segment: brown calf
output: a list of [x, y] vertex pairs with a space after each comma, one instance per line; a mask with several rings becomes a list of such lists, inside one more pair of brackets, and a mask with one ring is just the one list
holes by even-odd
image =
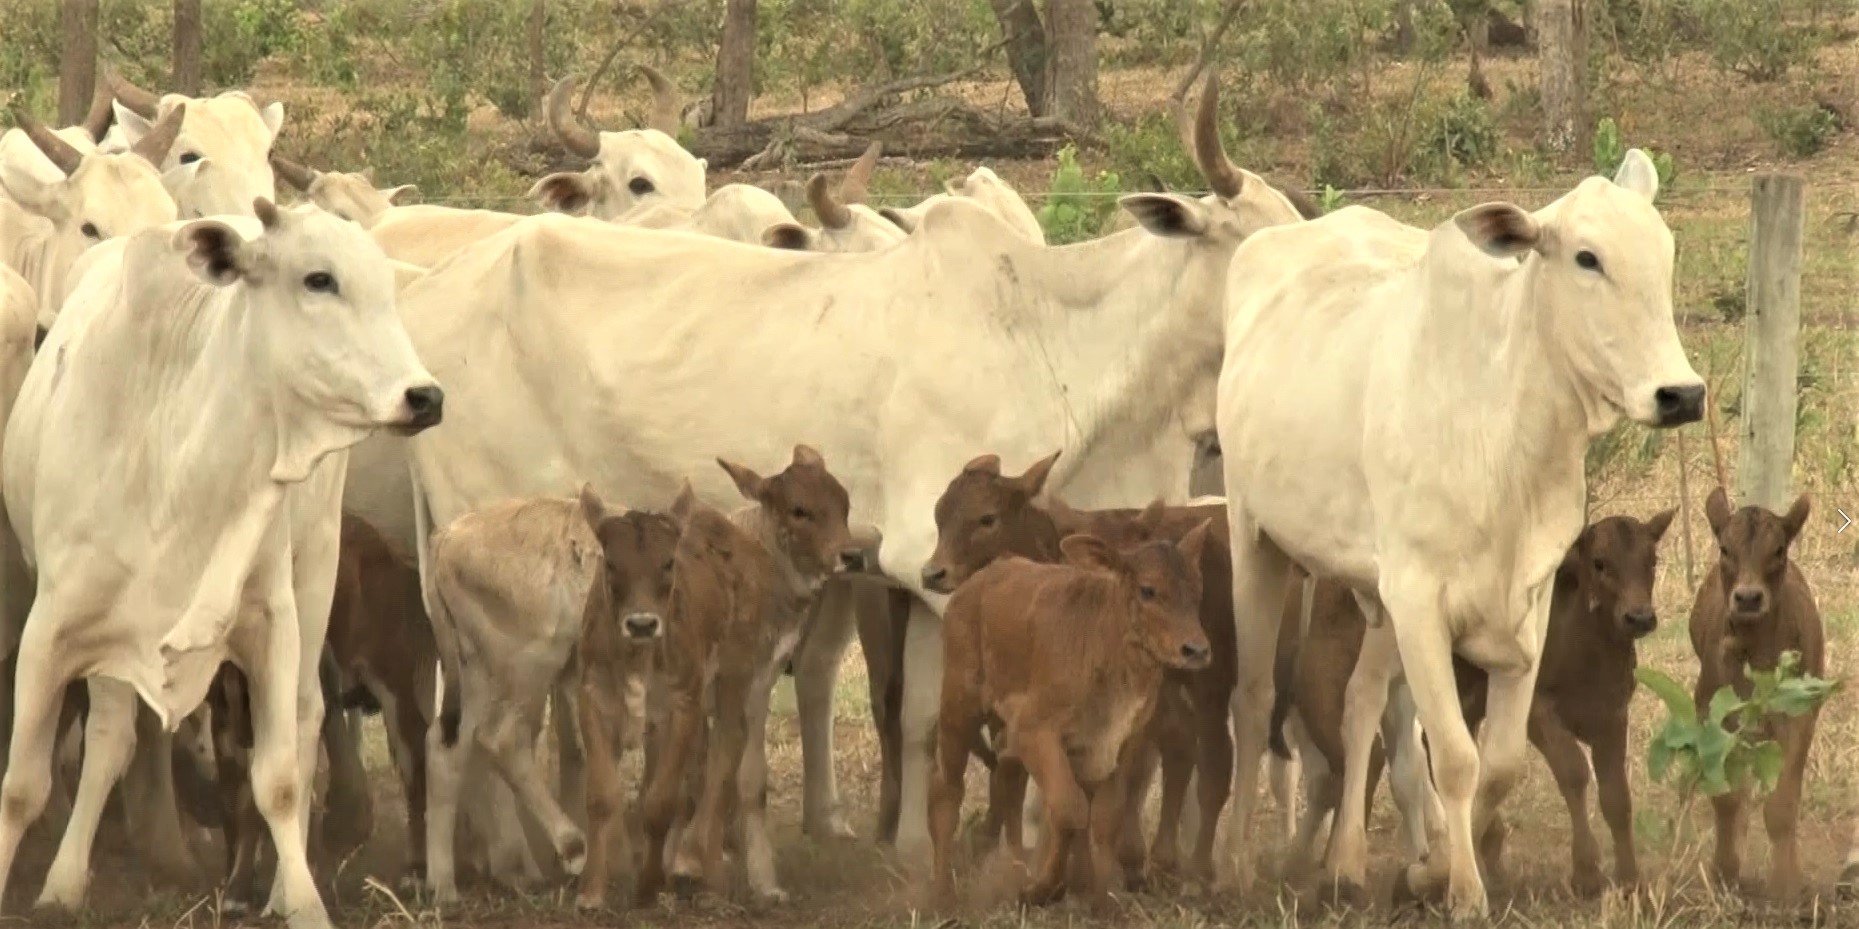
[[620, 754], [640, 742], [639, 707], [668, 618], [679, 527], [670, 517], [638, 511], [618, 512], [608, 509], [590, 486], [582, 489], [579, 503], [601, 549], [601, 563], [587, 596], [583, 628], [575, 659], [578, 666], [576, 711], [586, 759], [587, 855], [577, 904], [587, 909], [605, 906], [611, 845], [626, 833], [621, 824], [627, 806], [619, 770]]
[[[1726, 684], [1746, 698], [1750, 692], [1749, 670], [1773, 670], [1783, 651], [1798, 651], [1801, 671], [1816, 676], [1824, 674], [1823, 630], [1813, 594], [1788, 553], [1810, 513], [1810, 500], [1803, 494], [1783, 516], [1752, 505], [1733, 511], [1721, 486], [1707, 500], [1706, 513], [1721, 550], [1719, 565], [1701, 582], [1690, 618], [1690, 639], [1701, 666], [1695, 693], [1699, 713], [1706, 712], [1712, 696]], [[1803, 776], [1818, 716], [1818, 709], [1792, 719], [1777, 718], [1765, 725], [1763, 735], [1780, 743], [1784, 754], [1783, 770], [1773, 792], [1764, 803], [1764, 821], [1771, 844], [1770, 894], [1791, 897], [1802, 885], [1796, 826]], [[1716, 825], [1715, 871], [1720, 880], [1734, 887], [1740, 880], [1740, 850], [1747, 790], [1715, 797]]]
[[[1599, 845], [1589, 824], [1586, 806], [1589, 763], [1580, 746], [1589, 746], [1603, 814], [1614, 837], [1616, 879], [1625, 886], [1637, 882], [1626, 766], [1627, 712], [1635, 686], [1636, 640], [1657, 627], [1652, 598], [1657, 546], [1674, 515], [1669, 509], [1645, 522], [1619, 515], [1585, 527], [1557, 570], [1547, 635], [1529, 721], [1529, 739], [1548, 763], [1567, 804], [1572, 825], [1572, 886], [1580, 893], [1598, 892], [1602, 885]], [[1341, 729], [1345, 690], [1366, 625], [1351, 593], [1333, 582], [1317, 582], [1307, 634], [1296, 647], [1289, 678], [1284, 674], [1285, 642], [1281, 636], [1277, 699], [1274, 709], [1274, 743], [1282, 743], [1277, 728], [1294, 707], [1316, 757], [1332, 772], [1330, 780], [1317, 779], [1305, 825], [1300, 827], [1295, 866], [1309, 865], [1316, 821], [1340, 799]], [[1484, 716], [1483, 674], [1467, 663], [1455, 661], [1465, 713], [1474, 727]], [[1498, 874], [1505, 828], [1496, 820], [1480, 843], [1487, 874]], [[1419, 822], [1409, 822], [1410, 841], [1421, 834]], [[1402, 809], [1410, 818], [1419, 812], [1410, 799]]]
[[[1200, 823], [1189, 865], [1195, 875], [1210, 878], [1216, 825], [1230, 789], [1233, 752], [1227, 715], [1236, 672], [1230, 559], [1224, 505], [1076, 511], [1054, 500], [1050, 512], [1034, 504], [1057, 454], [1036, 463], [1018, 477], [1002, 476], [997, 456], [975, 458], [951, 483], [937, 503], [938, 547], [923, 573], [926, 588], [949, 593], [975, 572], [1006, 554], [1049, 563], [1059, 560], [1060, 539], [1078, 532], [1090, 533], [1120, 551], [1150, 540], [1178, 541], [1203, 521], [1213, 522], [1199, 565], [1203, 584], [1198, 619], [1213, 648], [1212, 664], [1205, 671], [1169, 671], [1155, 715], [1145, 734], [1145, 756], [1159, 752], [1164, 777], [1161, 814], [1149, 854], [1158, 870], [1172, 870], [1177, 855], [1179, 822], [1190, 777], [1198, 771]], [[1120, 830], [1119, 856], [1131, 876], [1140, 876], [1144, 856], [1140, 842], [1140, 802], [1126, 804], [1128, 819]], [[988, 831], [1012, 822], [1018, 811], [992, 808]], [[1139, 765], [1131, 796], [1141, 796], [1147, 772]]]
[[1105, 888], [1113, 865], [1107, 839], [1123, 818], [1123, 779], [1156, 702], [1165, 668], [1204, 668], [1212, 650], [1197, 618], [1202, 584], [1198, 567], [1208, 530], [1204, 522], [1178, 543], [1150, 542], [1121, 553], [1090, 534], [1075, 534], [1059, 543], [1068, 563], [1045, 565], [1010, 556], [980, 570], [954, 593], [944, 614], [944, 677], [939, 720], [936, 775], [932, 779], [929, 814], [937, 894], [946, 901], [954, 895], [950, 855], [969, 757], [989, 720], [999, 723], [999, 767], [1022, 766], [1039, 786], [1047, 809], [1047, 829], [1033, 879], [1021, 896], [1027, 903], [1049, 903], [1063, 895], [1067, 862], [1088, 825], [1091, 891]]
[[696, 806], [687, 831], [703, 880], [713, 892], [729, 891], [723, 853], [726, 830], [734, 825], [751, 889], [766, 900], [785, 897], [775, 878], [771, 846], [765, 828], [766, 780], [765, 730], [770, 690], [804, 632], [802, 621], [821, 585], [836, 570], [864, 568], [870, 544], [853, 539], [847, 520], [850, 499], [816, 450], [798, 445], [788, 468], [769, 479], [734, 463], [719, 461], [752, 505], [729, 517], [697, 502], [688, 484], [671, 511], [682, 532], [676, 549], [670, 621], [662, 651], [662, 688], [655, 683], [651, 716], [655, 723], [653, 760], [641, 803], [647, 850], [635, 891], [640, 902], [652, 901], [664, 885], [664, 850], [679, 813], [694, 794]]

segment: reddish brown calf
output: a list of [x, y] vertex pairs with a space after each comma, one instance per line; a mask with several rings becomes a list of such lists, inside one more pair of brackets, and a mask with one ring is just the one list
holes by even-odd
[[639, 715], [630, 704], [641, 695], [655, 664], [656, 647], [667, 627], [679, 526], [670, 517], [639, 511], [616, 512], [607, 508], [590, 487], [583, 487], [580, 497], [581, 508], [602, 549], [602, 565], [587, 596], [583, 633], [577, 648], [578, 678], [578, 721], [586, 758], [587, 852], [577, 904], [588, 909], [605, 906], [611, 847], [621, 835], [626, 802], [620, 772], [620, 753], [638, 742], [640, 734], [631, 722]]
[[[1720, 563], [1701, 582], [1690, 618], [1690, 639], [1701, 666], [1695, 693], [1699, 713], [1705, 712], [1715, 691], [1728, 684], [1746, 698], [1750, 692], [1749, 670], [1772, 670], [1784, 651], [1798, 651], [1801, 671], [1817, 676], [1824, 674], [1824, 633], [1812, 590], [1788, 553], [1810, 514], [1810, 499], [1801, 495], [1784, 516], [1750, 505], [1733, 512], [1721, 486], [1707, 500], [1706, 513], [1721, 550]], [[1762, 736], [1779, 741], [1784, 753], [1783, 769], [1772, 795], [1763, 803], [1764, 822], [1772, 845], [1768, 893], [1786, 898], [1800, 892], [1802, 881], [1796, 827], [1804, 772], [1818, 717], [1818, 709], [1793, 719], [1777, 718], [1766, 724]], [[1715, 872], [1720, 881], [1735, 887], [1740, 880], [1740, 853], [1747, 789], [1715, 798], [1716, 826]]]
[[640, 902], [652, 901], [664, 884], [664, 850], [672, 825], [691, 792], [690, 777], [702, 768], [690, 830], [705, 883], [715, 892], [729, 891], [723, 856], [725, 832], [734, 822], [750, 884], [763, 897], [780, 897], [764, 825], [766, 772], [763, 740], [769, 690], [803, 632], [801, 624], [820, 585], [836, 570], [863, 567], [868, 544], [854, 540], [847, 522], [849, 497], [815, 450], [798, 445], [788, 469], [766, 480], [744, 466], [719, 461], [752, 506], [730, 517], [696, 502], [688, 486], [671, 510], [682, 532], [675, 553], [670, 622], [662, 652], [664, 710], [665, 726], [655, 736], [654, 759], [640, 806], [646, 834], [646, 854], [636, 889]]
[[1106, 887], [1113, 865], [1107, 841], [1123, 817], [1123, 783], [1139, 734], [1153, 712], [1165, 668], [1203, 668], [1210, 662], [1210, 646], [1198, 620], [1201, 586], [1198, 565], [1209, 529], [1204, 522], [1178, 543], [1150, 542], [1120, 553], [1093, 535], [1076, 534], [1059, 543], [1068, 563], [1045, 565], [1010, 556], [980, 570], [955, 592], [944, 615], [944, 677], [929, 814], [938, 894], [946, 901], [953, 896], [951, 849], [968, 759], [989, 720], [999, 722], [999, 765], [1022, 765], [1039, 786], [1046, 805], [1048, 829], [1032, 881], [1021, 896], [1033, 904], [1056, 901], [1065, 891], [1065, 869], [1079, 838], [1088, 833], [1092, 892]]

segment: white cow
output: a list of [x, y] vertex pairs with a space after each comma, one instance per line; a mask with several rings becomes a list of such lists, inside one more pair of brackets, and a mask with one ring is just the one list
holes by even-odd
[[552, 210], [614, 220], [643, 204], [661, 203], [694, 211], [704, 203], [706, 162], [688, 153], [675, 138], [679, 127], [679, 105], [671, 84], [659, 72], [645, 65], [639, 68], [653, 86], [655, 102], [646, 128], [613, 132], [591, 130], [576, 119], [569, 106], [576, 84], [574, 77], [564, 78], [553, 88], [545, 103], [550, 128], [570, 152], [592, 162], [583, 172], [557, 172], [541, 178], [527, 194]]
[[[1372, 627], [1348, 691], [1345, 731], [1347, 777], [1329, 858], [1334, 879], [1360, 887], [1363, 871], [1363, 799], [1369, 746], [1393, 676], [1404, 673], [1428, 737], [1435, 783], [1444, 804], [1447, 852], [1408, 872], [1410, 884], [1425, 891], [1447, 877], [1453, 914], [1483, 914], [1488, 906], [1472, 845], [1522, 770], [1525, 730], [1556, 567], [1585, 523], [1584, 456], [1590, 441], [1624, 417], [1653, 427], [1673, 427], [1701, 417], [1705, 390], [1679, 343], [1672, 312], [1673, 238], [1652, 203], [1659, 181], [1649, 158], [1634, 149], [1612, 181], [1593, 177], [1534, 215], [1506, 202], [1476, 206], [1431, 230], [1413, 228], [1360, 206], [1257, 236], [1239, 249], [1228, 275], [1227, 334], [1217, 407], [1234, 553], [1241, 682], [1234, 696], [1240, 780], [1235, 823], [1246, 823], [1269, 702], [1272, 657], [1289, 561], [1353, 586]], [[1475, 746], [1459, 709], [1451, 662], [1455, 653], [1490, 671], [1489, 712]], [[1247, 830], [1229, 831], [1235, 853]]]
[[106, 149], [118, 145], [134, 145], [160, 117], [185, 103], [187, 112], [177, 141], [160, 164], [163, 180], [172, 194], [183, 218], [248, 213], [256, 199], [275, 200], [275, 176], [267, 157], [284, 121], [284, 107], [279, 101], [261, 106], [244, 91], [231, 91], [204, 98], [191, 98], [177, 94], [158, 96], [123, 79], [112, 67], [105, 67], [102, 77], [109, 85], [116, 99], [115, 114], [117, 123], [103, 144]]
[[357, 227], [310, 207], [284, 212], [260, 200], [255, 215], [175, 223], [102, 246], [85, 257], [89, 267], [27, 376], [4, 445], [5, 502], [37, 579], [36, 597], [18, 649], [15, 726], [0, 795], [0, 892], [21, 838], [46, 802], [54, 727], [66, 683], [88, 678], [91, 703], [78, 801], [39, 903], [75, 907], [87, 888], [90, 844], [104, 800], [132, 753], [138, 695], [170, 730], [198, 704], [222, 660], [238, 663], [250, 680], [256, 738], [251, 766], [256, 803], [268, 823], [279, 862], [271, 905], [297, 929], [329, 926], [305, 859], [306, 812], [322, 705], [316, 670], [333, 591], [345, 449], [379, 427], [412, 432], [438, 422], [443, 396], [414, 354], [394, 309], [394, 281], [386, 259]]
[[958, 197], [970, 199], [987, 208], [1006, 221], [1030, 241], [1044, 244], [1044, 231], [1035, 214], [1017, 192], [989, 168], [982, 165], [961, 180], [945, 184], [945, 192], [933, 195], [913, 207], [880, 209], [879, 214], [908, 233], [918, 226], [926, 212], [938, 202]]
[[[24, 129], [17, 127], [0, 132], [0, 173], [27, 172], [38, 176], [40, 185], [54, 184], [64, 175], [30, 138]], [[55, 135], [80, 152], [87, 153], [97, 148], [111, 126], [113, 97], [106, 81], [93, 81], [93, 98], [88, 112], [79, 124], [54, 130]]]
[[176, 219], [176, 207], [152, 165], [160, 162], [174, 143], [186, 109], [177, 108], [125, 154], [81, 149], [23, 113], [15, 112], [21, 134], [41, 155], [40, 164], [50, 166], [50, 177], [28, 158], [0, 158], [0, 228], [0, 263], [24, 277], [38, 296], [40, 325], [49, 327], [67, 292], [69, 272], [80, 255], [93, 246], [108, 239], [129, 235]]
[[768, 229], [760, 240], [771, 247], [828, 252], [854, 252], [878, 250], [894, 245], [905, 237], [905, 231], [864, 203], [872, 175], [882, 151], [882, 142], [873, 142], [847, 172], [835, 195], [823, 173], [815, 173], [805, 187], [808, 202], [820, 224], [817, 230], [792, 222]]
[[[1029, 461], [1064, 449], [1051, 485], [1082, 506], [1184, 498], [1194, 436], [1211, 429], [1226, 263], [1244, 235], [1297, 217], [1283, 196], [1228, 161], [1211, 132], [1215, 112], [1210, 92], [1197, 157], [1218, 194], [1202, 199], [1146, 193], [1122, 199], [1146, 229], [1064, 248], [1039, 247], [986, 209], [958, 197], [929, 211], [918, 233], [887, 251], [833, 256], [753, 248], [691, 236], [668, 236], [554, 215], [537, 216], [461, 252], [403, 293], [403, 316], [422, 356], [459, 396], [456, 421], [413, 442], [417, 484], [429, 527], [498, 499], [571, 493], [587, 480], [609, 501], [636, 508], [663, 507], [688, 475], [707, 503], [727, 505], [736, 492], [710, 464], [716, 455], [766, 461], [802, 440], [820, 448], [851, 495], [854, 516], [882, 532], [884, 571], [905, 588], [922, 591], [919, 571], [934, 549], [933, 503], [948, 477], [981, 449]], [[940, 621], [920, 602], [910, 621], [903, 730], [906, 747], [899, 846], [917, 860], [927, 851], [925, 779], [940, 670]], [[809, 789], [807, 818], [833, 798]]]
[[417, 196], [417, 186], [410, 184], [383, 189], [374, 188], [372, 168], [356, 173], [330, 172], [311, 169], [273, 152], [269, 157], [276, 175], [311, 202], [325, 210], [368, 229], [404, 198]]

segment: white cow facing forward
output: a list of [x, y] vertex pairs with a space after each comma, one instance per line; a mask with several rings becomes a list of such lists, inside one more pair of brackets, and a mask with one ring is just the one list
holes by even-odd
[[[1445, 807], [1446, 845], [1409, 882], [1434, 886], [1445, 876], [1454, 915], [1482, 914], [1488, 907], [1472, 844], [1519, 775], [1555, 569], [1585, 522], [1584, 456], [1590, 441], [1625, 417], [1660, 428], [1696, 421], [1706, 392], [1679, 343], [1672, 311], [1673, 238], [1652, 203], [1659, 181], [1649, 158], [1634, 149], [1613, 181], [1593, 177], [1534, 215], [1506, 202], [1476, 206], [1428, 232], [1356, 206], [1314, 221], [1262, 233], [1238, 249], [1228, 275], [1227, 332], [1218, 411], [1234, 556], [1241, 686], [1234, 693], [1239, 779], [1235, 824], [1247, 823], [1271, 692], [1271, 665], [1289, 559], [1354, 587], [1372, 627], [1350, 687], [1345, 717], [1346, 779], [1329, 862], [1336, 881], [1360, 888], [1363, 871], [1363, 799], [1370, 744], [1393, 676], [1404, 673], [1427, 733], [1436, 785]], [[1476, 746], [1461, 715], [1451, 663], [1455, 652], [1490, 671], [1489, 711]], [[1243, 824], [1228, 833], [1235, 847], [1246, 837]]]
[[199, 703], [223, 659], [239, 664], [250, 681], [255, 739], [251, 769], [256, 803], [268, 823], [279, 862], [271, 904], [296, 929], [324, 929], [329, 923], [305, 860], [306, 814], [322, 706], [316, 671], [333, 594], [345, 449], [380, 427], [412, 433], [439, 421], [443, 395], [417, 359], [394, 310], [394, 277], [385, 258], [360, 229], [312, 207], [285, 212], [262, 200], [253, 205], [258, 220], [228, 217], [173, 224], [92, 250], [86, 272], [22, 387], [4, 446], [5, 501], [28, 560], [38, 571], [36, 597], [19, 646], [15, 724], [0, 799], [0, 893], [25, 829], [45, 805], [57, 713], [66, 683], [88, 678], [91, 702], [78, 800], [39, 904], [76, 907], [87, 888], [90, 845], [105, 798], [133, 751], [136, 699], [142, 697], [170, 730]]

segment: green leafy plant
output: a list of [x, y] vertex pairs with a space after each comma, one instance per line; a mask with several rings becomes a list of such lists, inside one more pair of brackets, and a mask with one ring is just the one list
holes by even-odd
[[1774, 717], [1796, 718], [1821, 706], [1839, 687], [1839, 683], [1801, 673], [1798, 652], [1784, 652], [1773, 671], [1750, 671], [1751, 693], [1746, 699], [1728, 685], [1713, 694], [1704, 716], [1700, 717], [1691, 694], [1677, 681], [1653, 668], [1636, 668], [1636, 679], [1665, 703], [1669, 718], [1647, 748], [1648, 775], [1658, 783], [1672, 778], [1681, 790], [1697, 789], [1712, 797], [1750, 786], [1762, 794], [1772, 790], [1782, 771], [1783, 747], [1772, 739], [1756, 739], [1764, 721]]
[[[1617, 171], [1629, 148], [1624, 142], [1618, 126], [1611, 117], [1603, 117], [1597, 124], [1592, 143], [1593, 163], [1597, 174], [1610, 177]], [[1670, 153], [1656, 150], [1647, 150], [1657, 172], [1661, 188], [1668, 188], [1676, 176], [1676, 164]]]
[[1323, 214], [1327, 214], [1334, 211], [1343, 205], [1344, 197], [1344, 192], [1329, 184], [1324, 184], [1318, 198], [1318, 204]]
[[1844, 127], [1839, 115], [1831, 109], [1816, 102], [1805, 106], [1777, 109], [1764, 109], [1757, 114], [1757, 120], [1769, 135], [1786, 153], [1795, 157], [1808, 157], [1821, 151]]
[[1114, 195], [1120, 191], [1120, 178], [1116, 173], [1099, 171], [1094, 177], [1089, 177], [1078, 163], [1075, 147], [1068, 145], [1057, 153], [1058, 167], [1052, 179], [1048, 196], [1037, 215], [1049, 241], [1055, 244], [1077, 242], [1096, 235], [1116, 203]]

